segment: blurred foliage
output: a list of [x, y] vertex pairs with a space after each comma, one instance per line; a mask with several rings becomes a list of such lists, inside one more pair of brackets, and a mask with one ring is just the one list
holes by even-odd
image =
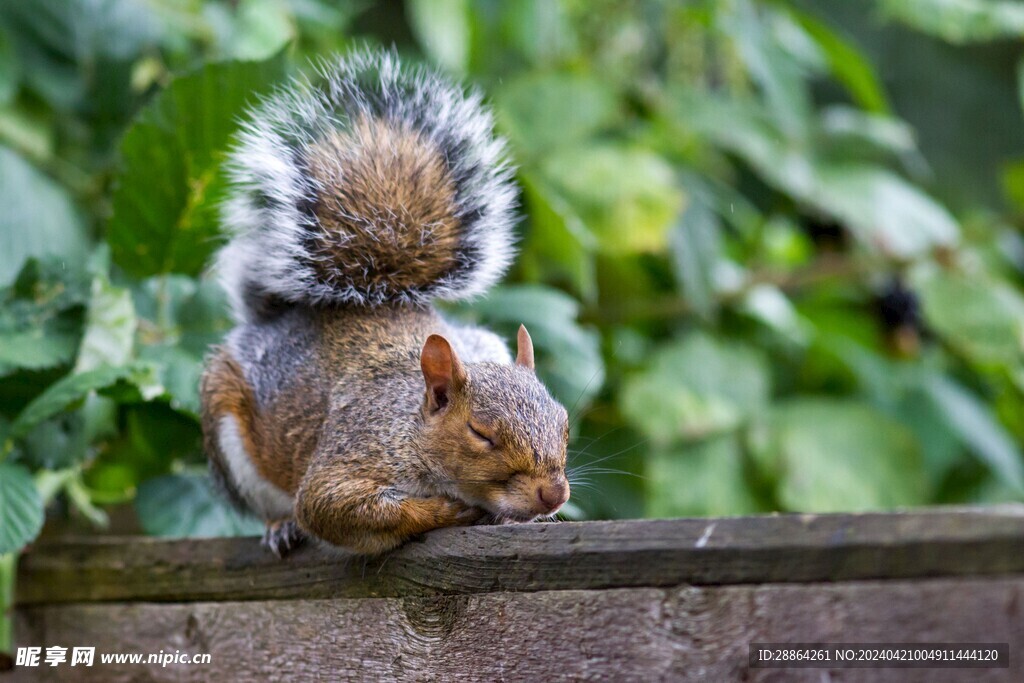
[[321, 0], [34, 0], [0, 5], [0, 556], [32, 541], [42, 525], [44, 505], [103, 526], [111, 506], [132, 502], [147, 533], [178, 536], [252, 532], [256, 527], [214, 498], [203, 472], [197, 384], [203, 355], [229, 328], [223, 295], [203, 269], [220, 242], [217, 224], [224, 153], [246, 104], [315, 57], [363, 43], [395, 45], [408, 60], [425, 60], [479, 86], [489, 98], [518, 165], [523, 211], [520, 257], [509, 279], [484, 300], [451, 310], [511, 336], [522, 321], [534, 332], [540, 373], [573, 414], [572, 517], [624, 517], [879, 509], [934, 503], [989, 502], [1024, 499], [1024, 238], [1024, 150], [1018, 78], [1024, 17], [1018, 3], [989, 0], [726, 0], [415, 0], [378, 4]]

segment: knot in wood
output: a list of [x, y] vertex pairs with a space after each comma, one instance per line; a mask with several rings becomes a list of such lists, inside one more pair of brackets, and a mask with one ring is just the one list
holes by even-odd
[[452, 633], [463, 616], [468, 598], [464, 596], [440, 596], [423, 598], [406, 598], [401, 601], [407, 622], [417, 636], [430, 640], [442, 640]]

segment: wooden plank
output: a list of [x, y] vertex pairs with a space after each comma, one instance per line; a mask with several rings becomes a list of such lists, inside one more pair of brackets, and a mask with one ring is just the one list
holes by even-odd
[[803, 582], [1024, 573], [1024, 505], [995, 508], [918, 511], [894, 514], [828, 515], [789, 515], [742, 518], [536, 524], [439, 530], [382, 558], [366, 560], [321, 547], [304, 548], [282, 562], [260, 547], [255, 539], [225, 539], [173, 542], [139, 538], [86, 538], [36, 547], [22, 557], [16, 598], [20, 604], [102, 601], [180, 601], [348, 597], [392, 597], [471, 594], [494, 592], [779, 582]]
[[[97, 646], [97, 662], [92, 668], [20, 669], [11, 680], [78, 680], [82, 681], [337, 680], [439, 680], [484, 681], [518, 680], [771, 681], [971, 681], [975, 683], [1024, 680], [1024, 575], [1006, 577], [849, 582], [840, 584], [794, 584], [558, 591], [428, 597], [165, 604], [87, 604], [30, 606], [19, 610], [19, 645]], [[1010, 645], [1012, 668], [959, 670], [917, 669], [748, 669], [747, 644], [757, 642], [1004, 642]], [[212, 654], [210, 665], [99, 665], [99, 654], [176, 652]]]

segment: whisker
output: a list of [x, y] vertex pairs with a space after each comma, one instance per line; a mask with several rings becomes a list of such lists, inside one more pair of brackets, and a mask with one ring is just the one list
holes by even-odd
[[631, 474], [631, 472], [616, 468], [600, 467], [594, 467], [592, 468], [587, 468], [574, 471], [573, 474], [581, 474], [585, 475], [598, 474]]
[[[570, 453], [574, 456], [583, 456], [587, 455], [587, 450], [590, 449], [590, 445], [588, 445], [587, 448], [582, 451], [573, 451]], [[608, 460], [606, 459], [611, 458], [615, 456], [605, 456], [599, 460]], [[628, 449], [632, 449], [633, 445], [629, 446], [628, 445]], [[601, 461], [594, 461], [599, 462]]]
[[[650, 438], [646, 438], [638, 442], [611, 454], [605, 456], [599, 459], [582, 464], [587, 465], [598, 464], [607, 460], [621, 455], [629, 451], [644, 445], [650, 441]], [[578, 453], [575, 455], [580, 455], [583, 453]]]
[[581, 410], [581, 411], [571, 417], [569, 425], [570, 429], [575, 427], [584, 419], [593, 413], [601, 405], [597, 403], [594, 403]]
[[580, 451], [574, 451], [574, 455], [583, 455], [592, 447], [597, 443], [607, 437], [623, 428], [623, 426], [619, 425], [607, 431], [589, 443]]
[[586, 472], [586, 474], [610, 474], [634, 477], [634, 478], [646, 480], [646, 476], [633, 472], [609, 468], [604, 468], [602, 469], [594, 470]]
[[[604, 372], [602, 367], [595, 370], [588, 382], [580, 392], [569, 411], [570, 415], [574, 413], [580, 401], [600, 372]], [[580, 416], [581, 415], [577, 414], [570, 419], [570, 428], [575, 425]]]

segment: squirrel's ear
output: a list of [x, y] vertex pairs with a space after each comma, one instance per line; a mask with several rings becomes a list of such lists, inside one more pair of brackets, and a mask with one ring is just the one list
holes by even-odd
[[516, 364], [534, 370], [534, 351], [531, 337], [524, 324], [520, 326], [517, 337], [518, 352], [517, 353]]
[[451, 392], [461, 389], [467, 379], [466, 373], [457, 355], [446, 338], [440, 335], [432, 334], [427, 338], [421, 353], [421, 367], [427, 388], [427, 399], [430, 412], [436, 412], [445, 408], [450, 402]]

